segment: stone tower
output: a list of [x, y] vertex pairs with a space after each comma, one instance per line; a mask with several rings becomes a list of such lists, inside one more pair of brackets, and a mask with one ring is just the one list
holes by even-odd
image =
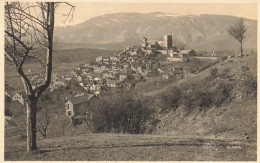
[[165, 48], [170, 49], [168, 48], [172, 48], [172, 35], [165, 35], [164, 38], [164, 44]]

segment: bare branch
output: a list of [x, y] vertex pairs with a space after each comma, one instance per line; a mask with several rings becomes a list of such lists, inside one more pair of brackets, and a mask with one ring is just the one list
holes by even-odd
[[9, 36], [13, 38], [17, 41], [27, 50], [32, 50], [32, 47], [26, 47], [28, 46], [23, 43], [25, 42], [23, 42], [18, 38], [14, 35], [5, 30], [5, 33]]

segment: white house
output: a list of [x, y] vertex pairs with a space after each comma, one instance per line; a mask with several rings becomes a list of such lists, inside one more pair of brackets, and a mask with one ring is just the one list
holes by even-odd
[[80, 109], [88, 110], [89, 108], [89, 100], [93, 98], [95, 96], [90, 94], [88, 95], [87, 95], [75, 97], [70, 98], [65, 101], [65, 111], [67, 116], [75, 116], [79, 115], [81, 110]]
[[15, 95], [12, 96], [12, 101], [17, 101], [21, 103], [23, 106], [24, 104], [24, 100], [23, 95], [17, 92], [13, 94]]
[[96, 57], [96, 62], [99, 62], [103, 60], [103, 56], [100, 56]]
[[127, 76], [126, 74], [120, 74], [119, 76], [119, 80], [123, 81], [124, 80], [128, 77]]
[[167, 60], [173, 62], [182, 62], [184, 60], [182, 58], [172, 57], [167, 57]]
[[112, 61], [119, 61], [119, 59], [117, 57], [113, 56], [111, 56], [110, 59]]
[[106, 84], [107, 86], [107, 87], [111, 88], [115, 88], [119, 86], [117, 85], [122, 81], [118, 80], [108, 80]]

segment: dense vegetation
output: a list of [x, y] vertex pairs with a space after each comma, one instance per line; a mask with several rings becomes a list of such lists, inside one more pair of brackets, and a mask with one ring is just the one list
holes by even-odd
[[129, 90], [127, 91], [113, 92], [109, 92], [105, 93], [92, 104], [93, 108], [92, 112], [92, 116], [93, 132], [106, 132], [127, 133], [134, 133], [136, 134], [145, 132], [147, 122], [152, 119], [153, 110], [152, 110], [146, 106], [146, 101], [140, 93], [135, 93]]
[[254, 78], [250, 72], [248, 67], [242, 67], [243, 80], [236, 78], [234, 74], [232, 74], [230, 69], [224, 69], [221, 71], [217, 68], [212, 68], [209, 74], [203, 80], [190, 82], [189, 84], [180, 84], [178, 87], [174, 86], [169, 87], [168, 89], [160, 93], [159, 97], [161, 102], [161, 113], [166, 113], [170, 111], [176, 111], [177, 107], [183, 106], [182, 108], [188, 113], [192, 112], [194, 108], [199, 108], [201, 111], [206, 110], [212, 107], [220, 107], [224, 103], [229, 103], [240, 94], [245, 98], [249, 96], [253, 96], [256, 97], [257, 86], [257, 82], [256, 78]]

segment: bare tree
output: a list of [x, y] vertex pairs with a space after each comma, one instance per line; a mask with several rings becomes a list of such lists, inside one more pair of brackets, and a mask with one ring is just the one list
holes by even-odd
[[[27, 3], [29, 2], [5, 2], [5, 58], [13, 64], [18, 74], [20, 75], [24, 85], [24, 89], [27, 96], [26, 102], [27, 112], [27, 151], [29, 152], [37, 149], [36, 140], [36, 122], [37, 104], [38, 100], [42, 94], [48, 87], [50, 85], [52, 72], [53, 48], [54, 21], [56, 9], [62, 4], [68, 5], [72, 8], [66, 16], [66, 21], [73, 13], [75, 7], [67, 3], [49, 2]], [[30, 75], [26, 73], [24, 65], [28, 65], [33, 62], [36, 65], [41, 65], [39, 69], [40, 73], [44, 79], [40, 82], [36, 82], [30, 79]]]
[[51, 118], [49, 112], [49, 101], [43, 101], [41, 105], [42, 114], [43, 114], [41, 118], [37, 118], [37, 123], [38, 121], [39, 126], [37, 130], [43, 137], [44, 138], [46, 138], [47, 134], [47, 130], [49, 125], [51, 121]]
[[243, 55], [243, 40], [246, 38], [245, 33], [247, 30], [247, 26], [246, 28], [245, 22], [243, 18], [239, 19], [236, 23], [237, 24], [235, 24], [228, 29], [229, 34], [238, 41], [239, 41], [240, 44], [241, 56]]

